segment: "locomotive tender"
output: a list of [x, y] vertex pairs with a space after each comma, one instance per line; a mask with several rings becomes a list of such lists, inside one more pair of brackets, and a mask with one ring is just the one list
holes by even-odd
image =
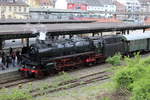
[[33, 44], [29, 47], [26, 47], [22, 49], [22, 60], [23, 58], [22, 66], [19, 70], [23, 76], [28, 77], [32, 76], [39, 77], [43, 76], [46, 74], [51, 73], [54, 71], [59, 71], [69, 67], [76, 67], [82, 65], [90, 65], [92, 64], [104, 62], [107, 57], [112, 56], [117, 53], [126, 54], [131, 53], [137, 51], [150, 51], [150, 34], [148, 33], [144, 33], [142, 34], [138, 34], [120, 35], [116, 35], [104, 36], [100, 37], [100, 36], [84, 38], [73, 39], [68, 39], [60, 41], [60, 40], [53, 42], [51, 42], [43, 41], [39, 43]]

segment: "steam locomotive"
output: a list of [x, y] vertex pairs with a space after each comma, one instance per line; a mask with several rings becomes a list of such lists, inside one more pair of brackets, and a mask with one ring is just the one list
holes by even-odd
[[24, 47], [22, 50], [22, 66], [19, 70], [24, 77], [41, 77], [46, 75], [47, 74], [52, 73], [55, 71], [60, 71], [65, 69], [66, 68], [71, 67], [75, 67], [83, 65], [92, 65], [92, 64], [104, 62], [107, 57], [112, 56], [117, 53], [126, 54], [126, 53], [130, 53], [136, 51], [150, 50], [150, 34], [145, 33], [141, 35], [131, 35], [133, 34], [127, 35], [119, 35], [101, 36], [103, 37], [98, 36], [94, 37], [78, 38], [74, 38], [61, 40], [53, 41], [54, 42], [46, 41], [41, 41], [31, 45], [30, 47]]

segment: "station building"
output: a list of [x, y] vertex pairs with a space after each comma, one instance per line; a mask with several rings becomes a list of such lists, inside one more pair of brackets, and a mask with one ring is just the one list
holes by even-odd
[[25, 2], [32, 8], [52, 8], [53, 6], [53, 1], [51, 0], [24, 0], [24, 2]]
[[[121, 12], [130, 13], [137, 12], [138, 13], [142, 11], [142, 7], [140, 2], [138, 1], [140, 0], [116, 0], [115, 3], [117, 7], [117, 10]], [[133, 14], [129, 14], [126, 19], [125, 17], [125, 19], [132, 20], [140, 20], [140, 18], [141, 16], [137, 14], [131, 15]]]
[[[69, 9], [74, 10], [89, 11], [93, 12], [97, 11], [98, 13], [91, 13], [90, 16], [93, 17], [93, 16], [100, 17], [107, 17], [105, 18], [113, 17], [113, 15], [109, 13], [99, 13], [100, 12], [116, 12], [116, 6], [114, 5], [112, 0], [55, 0], [55, 8], [60, 9]], [[87, 15], [82, 15], [82, 17], [87, 17]]]
[[20, 1], [10, 0], [0, 0], [0, 19], [28, 19], [29, 17], [29, 6], [25, 3]]
[[116, 10], [115, 4], [114, 6], [112, 0], [54, 0], [55, 2], [55, 8], [59, 9], [57, 8], [60, 7], [62, 5], [66, 5], [66, 8], [65, 9], [80, 10], [96, 11], [111, 11], [115, 12]]

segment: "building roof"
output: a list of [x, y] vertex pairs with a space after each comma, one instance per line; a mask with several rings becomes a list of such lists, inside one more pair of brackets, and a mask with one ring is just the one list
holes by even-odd
[[142, 34], [143, 35], [139, 34], [135, 33], [137, 34], [134, 33], [134, 34], [123, 35], [123, 37], [126, 39], [124, 40], [130, 41], [137, 40], [146, 39], [150, 38], [150, 32], [146, 32]]
[[114, 4], [117, 6], [124, 7], [125, 5], [123, 3], [116, 1], [114, 1]]
[[86, 0], [88, 6], [103, 6], [104, 5], [103, 1], [105, 0]]
[[8, 2], [0, 1], [0, 5], [15, 6], [29, 6], [24, 2], [20, 1], [12, 2]]
[[[86, 4], [89, 6], [100, 6], [112, 4], [112, 0], [67, 0], [68, 3], [73, 3]], [[53, 1], [55, 2], [56, 0]]]
[[65, 0], [69, 3], [78, 3], [83, 4], [81, 3], [87, 4], [86, 0]]
[[[67, 0], [69, 4], [70, 3], [73, 3], [86, 4], [89, 6], [99, 6], [103, 5], [100, 0]], [[102, 0], [102, 1], [103, 1], [104, 0]]]
[[150, 2], [150, 0], [137, 0], [141, 3], [143, 3]]
[[52, 6], [52, 1], [50, 0], [39, 0], [41, 6], [45, 5], [50, 6]]
[[[113, 0], [97, 0], [100, 1], [102, 4], [109, 5], [113, 4]], [[91, 1], [92, 1], [93, 0], [91, 0]]]
[[150, 24], [150, 18], [148, 17], [143, 21], [147, 24]]
[[127, 3], [131, 3], [134, 4], [132, 3], [136, 4], [135, 3], [139, 5], [140, 4], [139, 0], [116, 0], [126, 6], [129, 4]]
[[38, 12], [42, 13], [40, 12], [53, 13], [85, 13], [86, 11], [79, 10], [65, 9], [61, 9], [49, 8], [50, 9], [44, 8], [30, 8], [30, 12]]

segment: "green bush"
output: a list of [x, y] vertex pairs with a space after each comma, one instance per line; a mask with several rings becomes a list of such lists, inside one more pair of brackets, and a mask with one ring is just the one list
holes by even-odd
[[125, 58], [126, 64], [125, 66], [121, 66], [117, 71], [115, 74], [114, 79], [114, 80], [116, 84], [117, 88], [121, 88], [128, 89], [131, 93], [132, 95], [131, 100], [150, 100], [150, 57], [143, 59], [142, 60], [139, 54], [137, 54], [134, 59], [132, 59], [128, 57]]
[[142, 59], [142, 63], [144, 67], [145, 65], [145, 67], [150, 65], [150, 57], [144, 59]]
[[147, 72], [147, 76], [144, 77], [137, 81], [132, 84], [133, 88], [132, 92], [133, 98], [132, 96], [131, 100], [150, 100], [150, 76]]
[[117, 54], [116, 54], [112, 57], [107, 58], [106, 61], [107, 62], [111, 64], [117, 66], [115, 65], [120, 65], [121, 63], [121, 54], [119, 53]]
[[112, 100], [108, 97], [104, 97], [99, 100]]
[[141, 76], [141, 73], [144, 72], [144, 68], [140, 67], [141, 66], [138, 66], [134, 67], [125, 67], [121, 69], [117, 72], [116, 73], [114, 79], [117, 85], [117, 87], [129, 89], [130, 90], [131, 89], [130, 85]]
[[22, 90], [16, 89], [11, 90], [9, 89], [3, 89], [1, 90], [0, 91], [0, 100], [30, 100], [32, 98], [29, 93], [26, 92]]
[[141, 57], [139, 53], [134, 53], [134, 59], [132, 59], [128, 56], [125, 56], [124, 59], [126, 66], [130, 67], [135, 66], [141, 64]]

